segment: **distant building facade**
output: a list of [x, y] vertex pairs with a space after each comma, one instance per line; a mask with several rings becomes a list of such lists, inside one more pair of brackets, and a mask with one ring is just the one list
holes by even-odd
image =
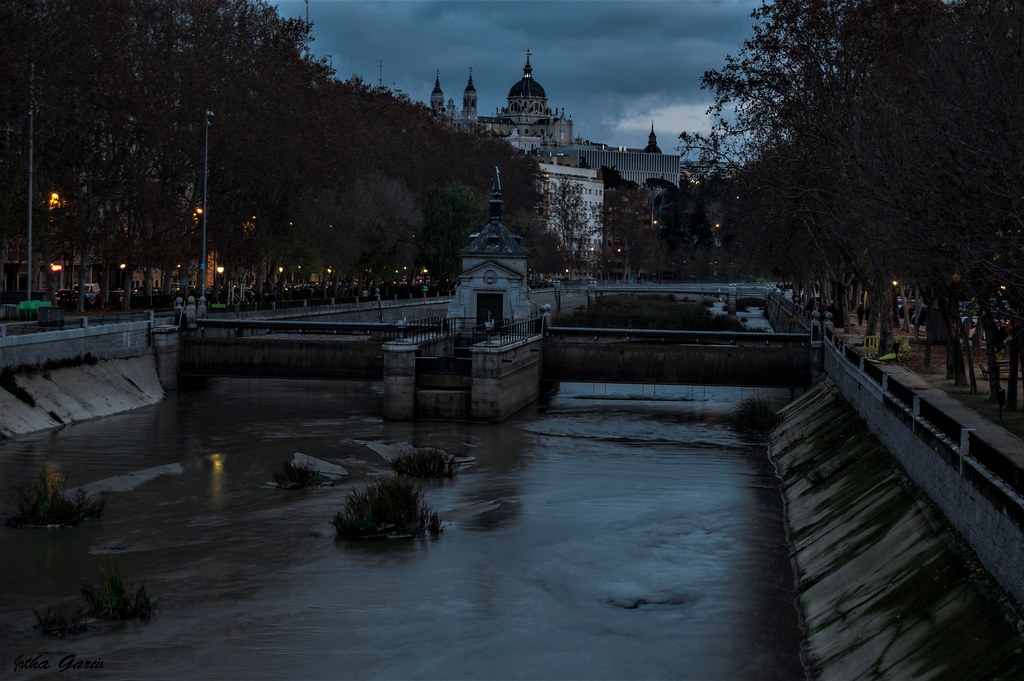
[[[588, 258], [593, 262], [600, 256], [602, 239], [601, 222], [600, 217], [603, 211], [604, 199], [604, 183], [599, 171], [595, 169], [578, 167], [576, 157], [555, 155], [538, 159], [542, 179], [541, 190], [546, 206], [549, 194], [554, 188], [554, 184], [560, 182], [570, 182], [580, 186], [582, 199], [588, 213], [587, 236], [589, 243], [587, 247]], [[549, 215], [546, 223], [549, 230], [555, 231]]]
[[650, 179], [659, 179], [667, 181], [678, 187], [680, 179], [680, 157], [676, 154], [663, 154], [657, 144], [657, 138], [652, 124], [647, 146], [642, 149], [622, 147], [611, 148], [606, 145], [594, 145], [579, 143], [558, 150], [564, 154], [578, 156], [581, 164], [594, 169], [605, 167], [617, 169], [623, 180], [630, 181], [642, 186]]
[[510, 87], [505, 108], [498, 109], [494, 116], [479, 116], [477, 109], [477, 94], [473, 81], [471, 69], [467, 84], [464, 90], [462, 109], [457, 109], [454, 99], [445, 100], [438, 71], [430, 100], [430, 107], [433, 117], [457, 130], [485, 129], [507, 139], [511, 145], [523, 152], [536, 153], [542, 149], [571, 144], [574, 140], [572, 118], [566, 116], [564, 110], [550, 109], [545, 89], [533, 78], [533, 68], [530, 61], [531, 54], [528, 50], [522, 78]]

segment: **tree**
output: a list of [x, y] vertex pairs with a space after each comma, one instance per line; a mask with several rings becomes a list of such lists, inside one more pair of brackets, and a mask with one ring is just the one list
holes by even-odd
[[454, 182], [442, 187], [431, 187], [427, 189], [423, 233], [423, 249], [424, 261], [434, 282], [439, 284], [455, 282], [461, 272], [460, 250], [467, 245], [469, 235], [477, 229], [482, 220], [480, 200], [468, 186]]
[[549, 226], [559, 238], [565, 265], [571, 277], [580, 269], [586, 267], [591, 261], [590, 249], [594, 236], [599, 232], [600, 216], [594, 212], [584, 198], [583, 185], [569, 178], [553, 178], [548, 178], [545, 207]]

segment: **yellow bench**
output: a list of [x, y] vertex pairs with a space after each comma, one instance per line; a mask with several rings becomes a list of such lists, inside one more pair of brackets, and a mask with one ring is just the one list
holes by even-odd
[[894, 339], [897, 344], [897, 359], [900, 361], [906, 360], [909, 355], [910, 347], [910, 338], [905, 336], [901, 337], [897, 337]]
[[865, 336], [863, 344], [864, 352], [865, 356], [874, 356], [878, 354], [879, 344], [879, 336]]

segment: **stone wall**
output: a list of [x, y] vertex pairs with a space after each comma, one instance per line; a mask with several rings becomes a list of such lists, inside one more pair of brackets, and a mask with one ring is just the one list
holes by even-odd
[[538, 336], [528, 340], [497, 346], [488, 346], [485, 342], [472, 346], [473, 361], [472, 378], [471, 413], [474, 420], [499, 422], [511, 416], [539, 398], [541, 375], [542, 338]]
[[[945, 515], [951, 524], [969, 543], [987, 569], [1019, 603], [1024, 603], [1024, 571], [1019, 569], [1024, 562], [1024, 500], [1004, 477], [997, 475], [970, 454], [971, 433], [962, 431], [957, 442], [939, 428], [952, 429], [949, 424], [936, 422], [949, 420], [939, 408], [933, 409], [932, 421], [921, 416], [922, 398], [875, 365], [865, 366], [863, 360], [832, 339], [824, 343], [825, 371], [842, 395], [865, 421], [870, 430], [886, 447], [899, 464]], [[975, 446], [981, 452], [983, 443]]]
[[152, 321], [134, 321], [130, 322], [97, 325], [0, 337], [0, 368], [40, 365], [49, 362], [71, 359], [89, 354], [98, 359], [113, 359], [150, 353]]
[[825, 379], [782, 411], [783, 421], [771, 436], [770, 452], [782, 480], [789, 540], [796, 569], [798, 598], [806, 632], [805, 661], [813, 679], [967, 679], [1022, 678], [1024, 667], [1018, 623], [967, 553], [951, 541], [942, 517], [894, 465], [887, 447], [865, 430], [833, 383]]
[[108, 360], [72, 367], [46, 370], [38, 369], [21, 371], [12, 378], [23, 392], [22, 397], [30, 398], [33, 404], [0, 387], [0, 437], [10, 437], [58, 427], [71, 423], [114, 414], [157, 403], [165, 396], [158, 376], [155, 357], [151, 354], [140, 356]]

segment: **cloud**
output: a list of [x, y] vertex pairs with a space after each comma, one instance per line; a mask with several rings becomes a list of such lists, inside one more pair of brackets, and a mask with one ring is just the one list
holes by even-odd
[[[493, 0], [417, 0], [374, 2], [367, 0], [309, 0], [309, 15], [314, 24], [313, 53], [328, 56], [341, 79], [357, 74], [365, 80], [401, 90], [417, 101], [428, 101], [439, 68], [444, 94], [460, 105], [470, 66], [478, 94], [478, 111], [485, 116], [506, 105], [507, 91], [521, 76], [528, 48], [536, 80], [546, 89], [550, 106], [572, 115], [577, 135], [615, 145], [644, 146], [652, 118], [664, 150], [673, 148], [680, 130], [707, 130], [703, 114], [711, 95], [701, 91], [700, 78], [706, 70], [721, 67], [727, 54], [736, 54], [751, 31], [750, 13], [760, 0]], [[282, 15], [305, 17], [304, 0], [280, 0], [277, 4]]]
[[684, 131], [706, 133], [710, 131], [711, 119], [705, 114], [711, 102], [704, 103], [681, 103], [644, 106], [640, 104], [637, 108], [626, 110], [619, 119], [609, 124], [609, 128], [618, 135], [619, 139], [627, 140], [627, 146], [641, 147], [646, 145], [648, 135], [653, 121], [654, 129], [658, 139], [658, 145], [664, 153], [673, 153], [677, 147], [679, 134]]

